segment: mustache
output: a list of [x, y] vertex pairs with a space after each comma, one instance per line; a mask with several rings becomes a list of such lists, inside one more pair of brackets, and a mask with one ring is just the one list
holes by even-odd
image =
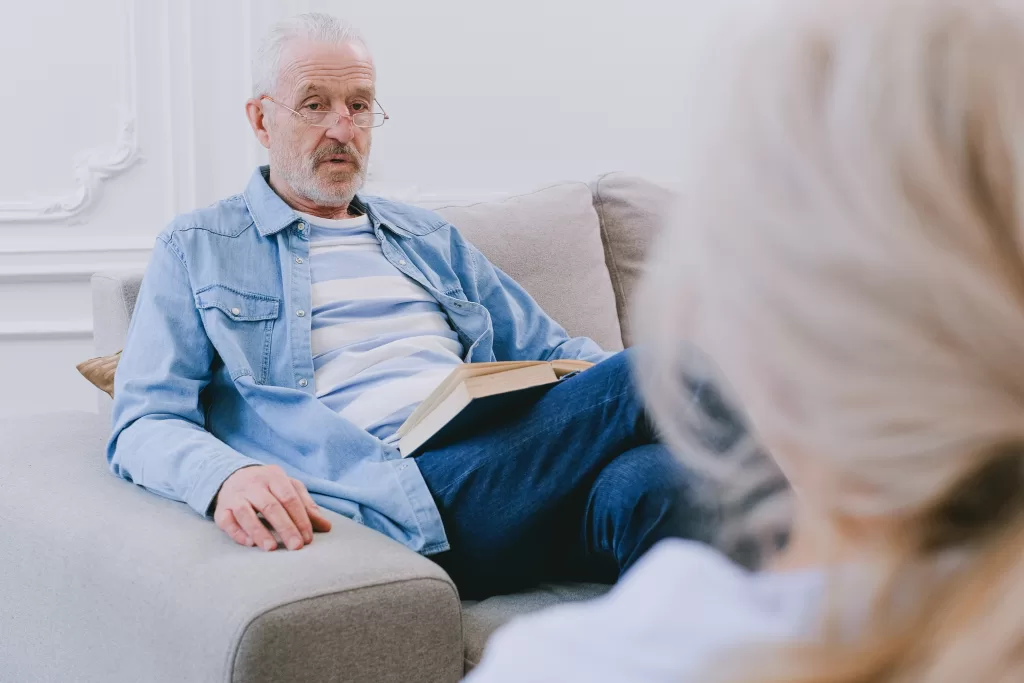
[[339, 155], [346, 155], [353, 161], [357, 168], [363, 167], [363, 160], [360, 154], [352, 145], [346, 144], [330, 144], [319, 148], [310, 156], [311, 164], [315, 165], [327, 160], [331, 157]]

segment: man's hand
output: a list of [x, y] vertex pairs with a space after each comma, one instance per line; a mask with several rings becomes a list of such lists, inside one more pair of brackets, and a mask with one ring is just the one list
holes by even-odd
[[245, 467], [235, 471], [223, 484], [216, 498], [214, 518], [217, 525], [239, 544], [247, 546], [257, 545], [267, 551], [275, 550], [277, 544], [271, 533], [256, 514], [261, 513], [266, 521], [278, 534], [284, 544], [291, 550], [297, 550], [312, 542], [314, 531], [323, 532], [330, 531], [331, 525], [300, 481], [288, 477], [282, 467], [271, 465]]

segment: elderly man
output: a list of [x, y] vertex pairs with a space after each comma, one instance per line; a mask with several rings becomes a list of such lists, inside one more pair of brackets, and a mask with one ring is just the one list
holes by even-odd
[[[175, 219], [155, 244], [116, 377], [112, 436], [106, 452], [113, 472], [158, 494], [185, 502], [243, 546], [276, 549], [272, 528], [287, 548], [297, 551], [331, 526], [320, 507], [333, 510], [433, 558], [449, 572], [466, 598], [512, 591], [549, 579], [613, 581], [659, 539], [702, 532], [681, 468], [652, 433], [631, 381], [627, 353], [609, 355], [587, 338], [571, 338], [515, 283], [434, 212], [358, 193], [366, 176], [372, 131], [389, 118], [376, 99], [374, 63], [363, 41], [352, 28], [330, 16], [310, 13], [276, 25], [256, 54], [254, 93], [245, 110], [256, 137], [269, 151], [270, 166], [257, 169], [243, 193]], [[599, 364], [463, 435], [453, 444], [402, 459], [395, 446], [395, 431], [421, 401], [461, 362], [582, 358]]]

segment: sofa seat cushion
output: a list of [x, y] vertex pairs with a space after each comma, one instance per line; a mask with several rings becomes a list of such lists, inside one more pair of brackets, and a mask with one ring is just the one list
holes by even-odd
[[622, 342], [611, 278], [607, 269], [599, 222], [589, 187], [583, 183], [564, 183], [501, 201], [444, 207], [437, 210], [492, 262], [526, 289], [549, 315], [561, 324], [572, 336], [588, 336], [609, 352], [622, 350]]
[[467, 673], [479, 663], [488, 639], [499, 627], [516, 617], [534, 612], [563, 603], [587, 600], [599, 597], [611, 589], [607, 584], [546, 584], [532, 590], [516, 594], [497, 596], [478, 602], [464, 601], [462, 621]]

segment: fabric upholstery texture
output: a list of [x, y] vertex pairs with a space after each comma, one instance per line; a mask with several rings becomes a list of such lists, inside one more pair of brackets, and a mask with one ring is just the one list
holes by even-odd
[[91, 282], [94, 323], [94, 343], [98, 356], [107, 356], [119, 352], [122, 348], [127, 329], [141, 285], [143, 272], [137, 270], [111, 270], [93, 275]]
[[[113, 477], [106, 468], [102, 452], [108, 430], [110, 398], [97, 391], [101, 415], [64, 414], [0, 422], [4, 468], [0, 468], [0, 564], [6, 571], [0, 590], [0, 679], [29, 683], [40, 681], [255, 681], [453, 682], [478, 662], [490, 633], [513, 617], [565, 601], [596, 597], [608, 587], [591, 585], [549, 585], [529, 592], [460, 605], [448, 578], [435, 564], [372, 531], [334, 515], [335, 528], [301, 551], [264, 554], [237, 545], [182, 504], [167, 501]], [[642, 179], [610, 173], [591, 184], [565, 183], [503, 201], [440, 209], [488, 258], [524, 286], [571, 334], [590, 336], [610, 351], [629, 343], [629, 306], [648, 246], [670, 204], [670, 193]], [[106, 357], [121, 350], [142, 277], [140, 270], [97, 273], [92, 279], [96, 354]]]
[[[121, 351], [135, 304], [142, 283], [143, 271], [136, 270], [112, 270], [94, 274], [91, 279], [91, 285], [93, 312], [94, 344], [97, 357], [106, 358]], [[101, 389], [97, 394], [97, 408], [105, 423], [109, 423], [112, 404], [111, 398], [92, 377], [86, 377]], [[113, 391], [112, 382], [109, 390]]]
[[156, 496], [112, 476], [102, 456], [106, 430], [95, 414], [69, 413], [0, 421], [3, 467], [0, 471], [0, 523], [4, 536], [0, 556], [5, 578], [0, 584], [0, 680], [22, 683], [69, 681], [150, 683], [191, 681], [245, 683], [294, 683], [300, 681], [380, 681], [436, 683], [459, 680], [463, 667], [460, 608], [454, 585], [435, 564], [374, 531], [333, 514], [334, 529], [303, 550], [266, 553], [234, 544], [223, 532], [182, 505]]
[[622, 173], [611, 173], [602, 176], [592, 183], [593, 201], [599, 217], [607, 267], [613, 285], [624, 346], [631, 346], [633, 342], [630, 309], [639, 281], [644, 271], [644, 264], [648, 249], [671, 210], [673, 196], [667, 189], [641, 178]]
[[495, 630], [517, 616], [524, 615], [563, 603], [587, 600], [599, 597], [609, 590], [610, 586], [599, 584], [545, 584], [531, 591], [512, 595], [497, 596], [478, 602], [463, 602], [463, 634], [465, 645], [466, 673], [478, 664], [483, 653], [487, 640]]
[[501, 201], [440, 208], [438, 212], [458, 229], [496, 265], [524, 287], [544, 309], [573, 336], [588, 336], [609, 352], [623, 349], [611, 280], [606, 267], [599, 222], [588, 186], [582, 183], [564, 183]]

